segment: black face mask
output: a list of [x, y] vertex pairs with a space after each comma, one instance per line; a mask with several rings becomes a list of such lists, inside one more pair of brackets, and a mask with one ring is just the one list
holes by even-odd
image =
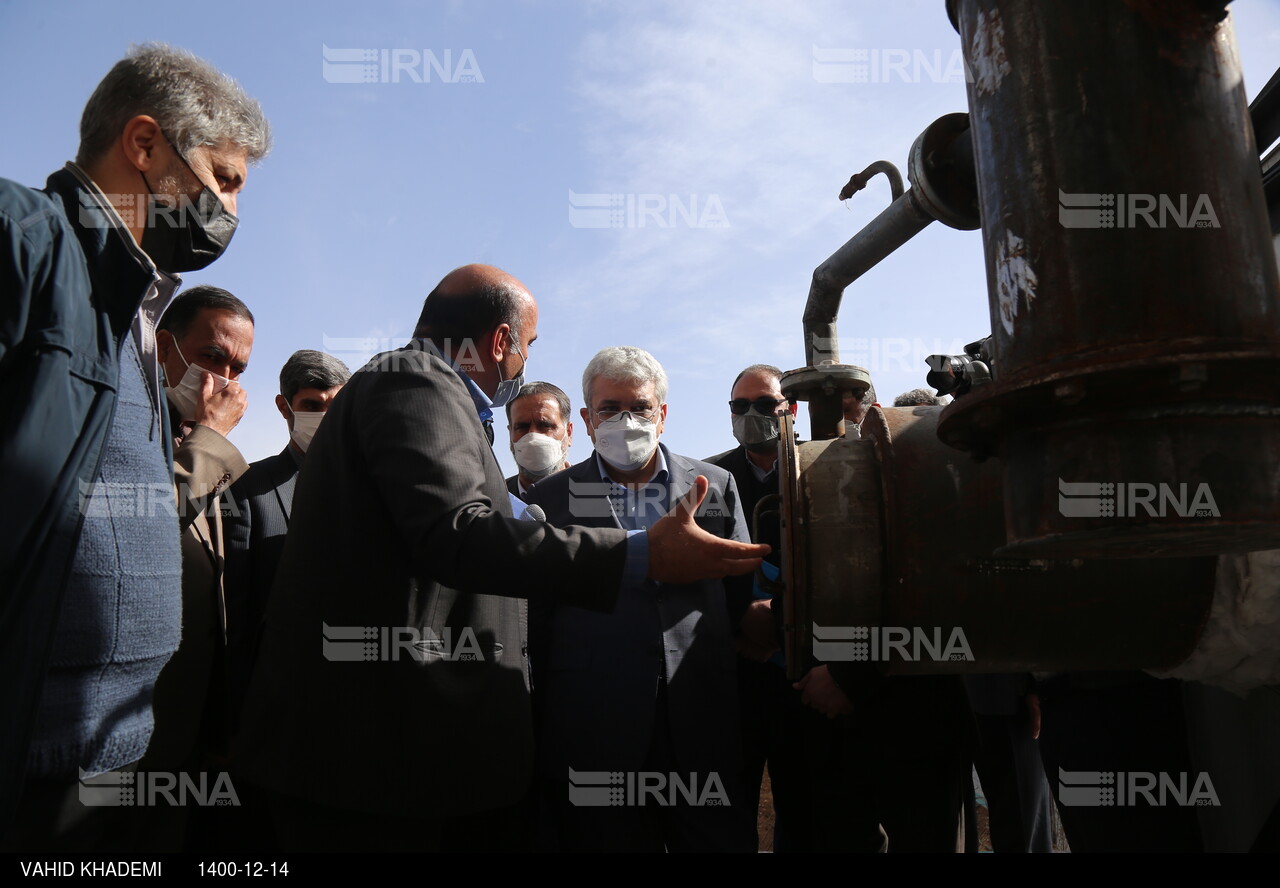
[[[167, 272], [183, 272], [203, 269], [217, 259], [226, 249], [238, 224], [237, 217], [227, 211], [215, 193], [205, 185], [192, 206], [189, 201], [180, 200], [177, 209], [158, 203], [145, 174], [140, 173], [151, 195], [141, 246], [157, 267]], [[170, 141], [173, 151], [197, 180], [190, 166]]]

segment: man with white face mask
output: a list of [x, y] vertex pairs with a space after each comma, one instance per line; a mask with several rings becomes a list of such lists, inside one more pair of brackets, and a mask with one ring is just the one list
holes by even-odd
[[[734, 628], [744, 609], [746, 600], [730, 605], [726, 586], [733, 585], [736, 600], [750, 594], [737, 583], [708, 580], [686, 584], [650, 583], [650, 589], [622, 590], [612, 615], [544, 601], [529, 602], [529, 644], [539, 722], [539, 787], [553, 824], [556, 851], [755, 851], [754, 814], [743, 802], [734, 673]], [[649, 352], [626, 346], [603, 349], [590, 361], [583, 375], [585, 407], [580, 411], [596, 448], [591, 457], [539, 483], [527, 494], [530, 503], [543, 507], [549, 524], [645, 530], [662, 517], [702, 474], [710, 483], [709, 494], [696, 515], [697, 525], [722, 538], [746, 542], [749, 536], [732, 476], [726, 470], [670, 452], [660, 441], [667, 414], [667, 376]], [[715, 802], [695, 805], [677, 796], [674, 806], [643, 806], [635, 800], [621, 806], [579, 807], [574, 803], [575, 774], [583, 772], [640, 773], [648, 780], [696, 782], [695, 798]]]
[[512, 453], [518, 467], [517, 474], [507, 479], [507, 487], [511, 494], [523, 500], [534, 484], [568, 467], [567, 457], [572, 441], [573, 423], [567, 421], [570, 414], [570, 403], [567, 395], [555, 385], [545, 382], [526, 383], [506, 406]]
[[[182, 634], [178, 648], [157, 679], [154, 701], [155, 730], [138, 770], [198, 773], [227, 752], [226, 685], [221, 673], [225, 646], [226, 612], [222, 581], [224, 557], [223, 510], [232, 508], [220, 495], [249, 468], [238, 449], [226, 437], [244, 413], [248, 398], [238, 380], [247, 367], [253, 343], [254, 316], [239, 298], [217, 287], [198, 286], [178, 296], [160, 318], [156, 338], [174, 445], [174, 470], [182, 553]], [[152, 848], [184, 851], [187, 808], [162, 806], [137, 809], [137, 831]]]
[[352, 375], [348, 367], [338, 358], [320, 351], [297, 350], [281, 369], [276, 406], [288, 427], [291, 439], [280, 453], [252, 463], [243, 477], [233, 485], [227, 497], [237, 506], [225, 520], [228, 675], [234, 729], [254, 665], [267, 602], [290, 523], [295, 484], [314, 437], [332, 402]]

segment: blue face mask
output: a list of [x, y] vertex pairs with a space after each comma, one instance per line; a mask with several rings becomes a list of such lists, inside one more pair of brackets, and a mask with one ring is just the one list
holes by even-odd
[[[501, 380], [491, 400], [493, 408], [503, 407], [516, 396], [524, 384], [524, 372], [527, 366], [527, 356], [521, 353], [517, 345], [515, 352], [524, 359], [521, 371], [515, 376], [510, 379]], [[499, 365], [498, 370], [500, 377], [503, 371]]]

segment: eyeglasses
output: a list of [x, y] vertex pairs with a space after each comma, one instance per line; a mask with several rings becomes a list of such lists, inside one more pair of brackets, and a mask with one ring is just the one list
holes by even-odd
[[627, 410], [622, 411], [609, 409], [599, 411], [591, 410], [590, 414], [596, 418], [597, 423], [610, 421], [624, 414], [649, 423], [655, 423], [660, 413], [660, 407], [647, 412], [642, 412]]
[[730, 410], [733, 415], [745, 415], [750, 408], [754, 408], [758, 414], [769, 416], [774, 415], [778, 407], [786, 403], [788, 399], [780, 399], [768, 397], [761, 397], [756, 399], [736, 398], [729, 402]]

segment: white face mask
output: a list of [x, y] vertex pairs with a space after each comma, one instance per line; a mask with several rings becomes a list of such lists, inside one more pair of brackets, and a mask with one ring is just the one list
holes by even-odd
[[567, 443], [544, 434], [530, 432], [512, 444], [512, 452], [518, 466], [526, 476], [534, 481], [539, 481], [553, 474], [563, 466], [568, 450]]
[[305, 454], [325, 414], [324, 412], [307, 412], [297, 413], [290, 408], [290, 412], [293, 416], [293, 427], [291, 431], [291, 438]]
[[176, 386], [166, 386], [165, 391], [170, 402], [177, 412], [179, 420], [192, 420], [195, 416], [195, 408], [201, 396], [204, 375], [211, 376], [215, 382], [215, 392], [226, 389], [231, 383], [230, 379], [218, 375], [187, 361], [175, 342], [174, 347], [186, 367], [185, 373]]
[[594, 439], [597, 452], [608, 464], [624, 472], [634, 471], [644, 466], [652, 456], [658, 445], [658, 427], [656, 423], [639, 419], [624, 411], [617, 416], [596, 426]]

